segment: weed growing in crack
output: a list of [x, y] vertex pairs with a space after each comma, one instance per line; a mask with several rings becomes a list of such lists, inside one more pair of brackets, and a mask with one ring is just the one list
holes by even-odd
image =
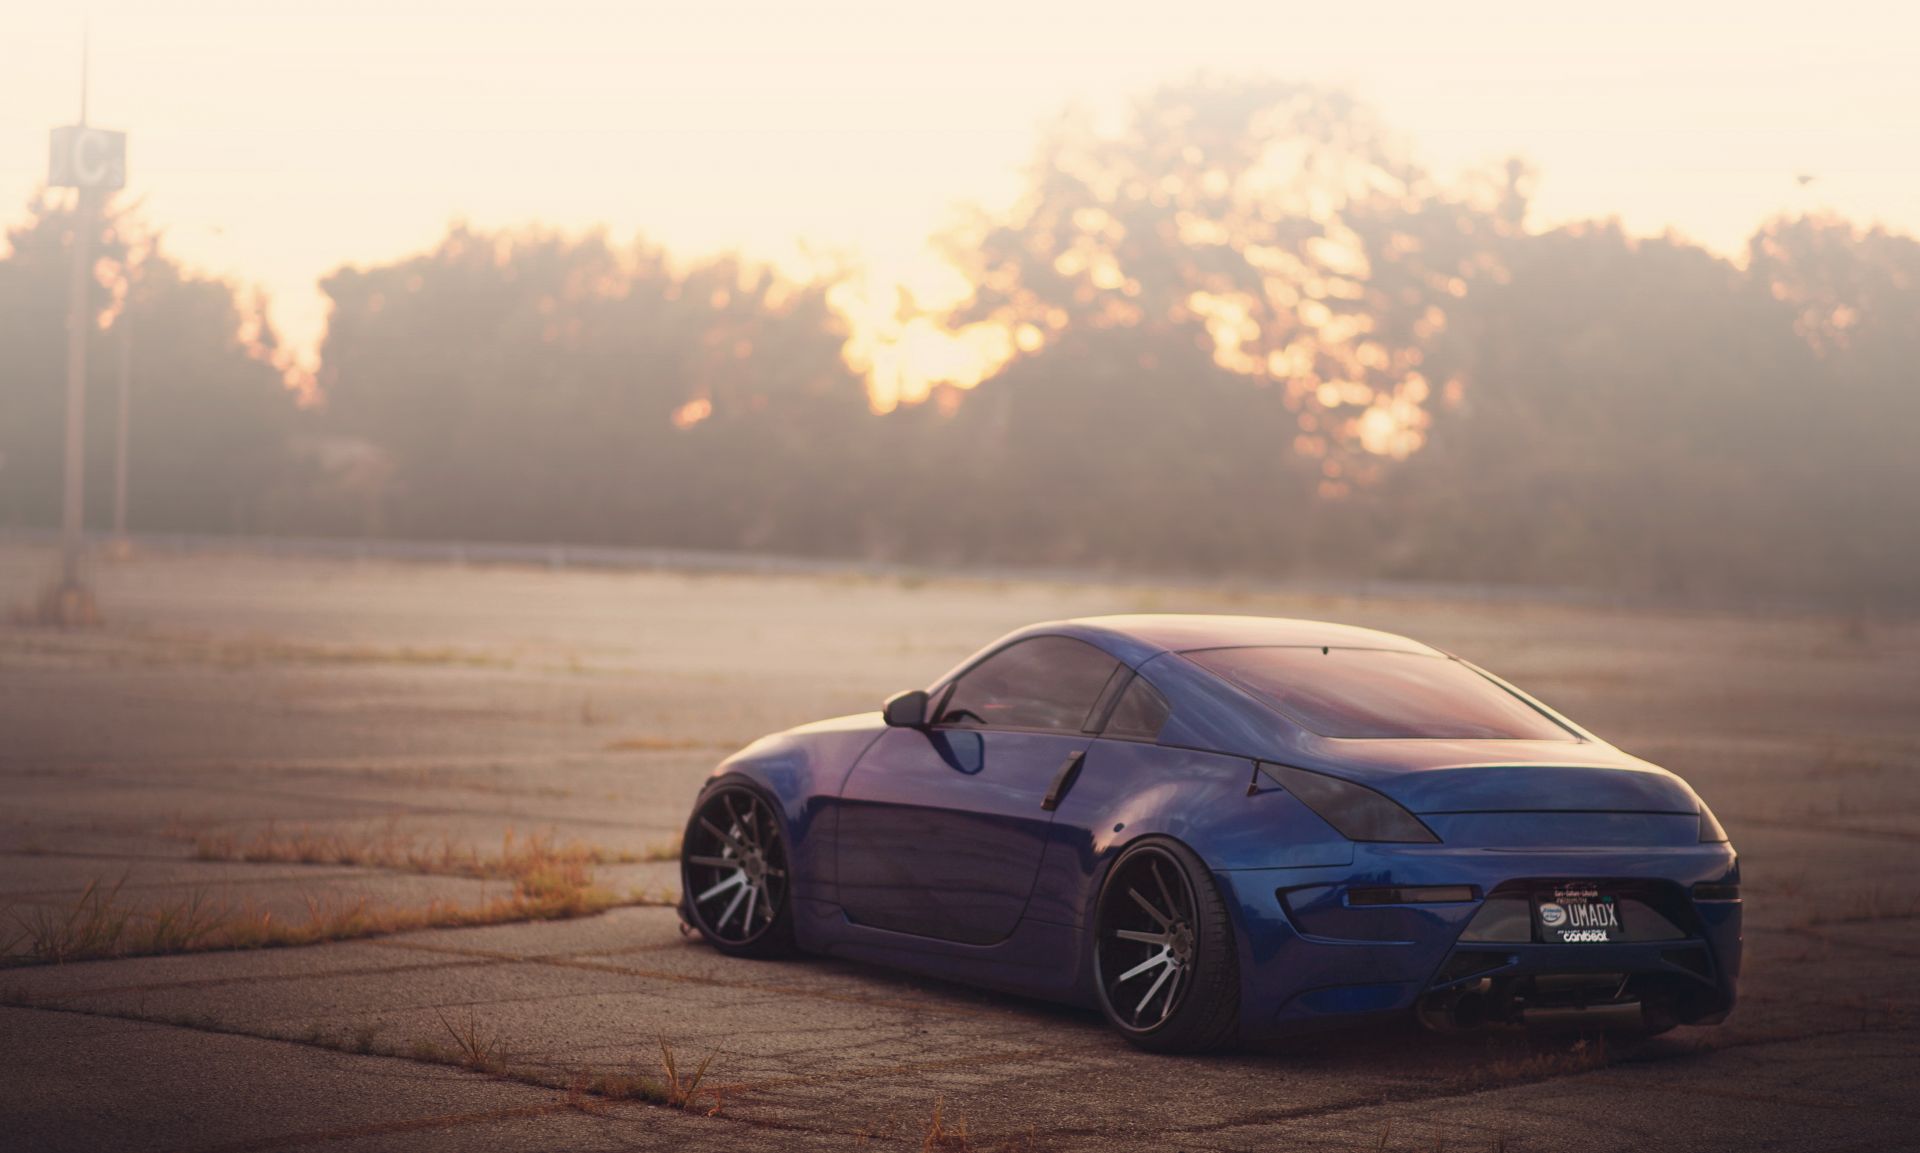
[[711, 1052], [689, 1072], [682, 1072], [679, 1061], [670, 1043], [663, 1036], [660, 1040], [659, 1077], [644, 1071], [637, 1060], [629, 1070], [599, 1074], [585, 1082], [585, 1089], [599, 1096], [613, 1100], [639, 1100], [712, 1116], [718, 1115], [725, 1105], [721, 1089], [706, 1090], [713, 1102], [710, 1108], [701, 1108], [702, 1087], [714, 1056]]
[[[923, 1136], [922, 1153], [1039, 1153], [1042, 1148], [1037, 1134], [1032, 1131], [1017, 1136], [1002, 1138], [982, 1138], [971, 1135], [963, 1121], [948, 1122], [942, 1097], [936, 1096], [933, 1113]], [[866, 1135], [862, 1134], [862, 1144]]]
[[391, 825], [382, 830], [345, 833], [319, 833], [306, 826], [286, 832], [271, 824], [249, 842], [224, 834], [201, 834], [194, 838], [197, 860], [353, 866], [421, 874], [510, 881], [517, 895], [531, 899], [546, 899], [592, 888], [592, 869], [596, 866], [672, 861], [680, 859], [680, 838], [657, 842], [637, 851], [612, 849], [579, 841], [558, 842], [550, 831], [523, 836], [510, 829], [504, 832], [499, 853], [486, 854], [443, 835], [434, 840], [403, 833]]
[[936, 1096], [932, 1117], [924, 1136], [922, 1148], [923, 1153], [940, 1153], [944, 1151], [964, 1153], [972, 1148], [969, 1136], [963, 1121], [950, 1126], [945, 1119], [943, 1098]]
[[220, 929], [224, 918], [224, 908], [207, 900], [197, 889], [180, 902], [156, 907], [143, 913], [142, 938], [137, 943], [140, 951], [150, 953], [172, 953], [190, 951]]
[[378, 1035], [385, 1028], [382, 1022], [366, 1022], [356, 1027], [351, 1038], [351, 1051], [363, 1055], [369, 1055], [375, 1053]]
[[1609, 1063], [1606, 1036], [1602, 1034], [1590, 1039], [1582, 1038], [1567, 1048], [1532, 1053], [1524, 1057], [1500, 1059], [1485, 1067], [1479, 1080], [1490, 1086], [1538, 1080], [1584, 1072], [1603, 1067]]
[[[204, 1014], [170, 1014], [135, 1011], [100, 1012], [57, 1008], [53, 1010], [123, 1020], [154, 1022], [211, 1033], [268, 1038], [322, 1049], [462, 1068], [530, 1086], [561, 1091], [561, 1104], [589, 1113], [598, 1113], [610, 1101], [634, 1101], [714, 1117], [722, 1113], [724, 1087], [709, 1084], [706, 1076], [714, 1055], [710, 1054], [689, 1071], [682, 1071], [670, 1042], [660, 1038], [660, 1078], [638, 1073], [592, 1076], [577, 1072], [563, 1081], [550, 1069], [514, 1064], [503, 1040], [489, 1032], [470, 1008], [458, 1019], [436, 1011], [448, 1043], [421, 1038], [402, 1048], [375, 1044], [383, 1025], [369, 1022], [348, 1033], [331, 1033], [315, 1027], [300, 1034], [255, 1031], [231, 1025]], [[29, 1008], [40, 1003], [30, 992], [16, 987], [0, 987], [0, 1004]]]
[[[678, 1070], [673, 1050], [663, 1036], [659, 1041], [661, 1052], [661, 1062], [665, 1078], [666, 1104], [684, 1109], [693, 1109], [699, 1090], [713, 1057], [711, 1052], [693, 1069], [690, 1075], [683, 1078]], [[719, 1113], [720, 1104], [717, 1099], [713, 1113]]]
[[453, 1043], [451, 1050], [457, 1064], [471, 1071], [495, 1074], [505, 1072], [508, 1062], [508, 1053], [501, 1039], [483, 1030], [473, 1010], [468, 1008], [464, 1020], [456, 1025], [437, 1009], [436, 1014]]
[[119, 891], [126, 880], [125, 876], [108, 888], [97, 879], [90, 882], [76, 901], [65, 911], [45, 905], [30, 906], [24, 913], [10, 911], [29, 956], [56, 963], [97, 955], [117, 947], [127, 934], [133, 913], [116, 903]]
[[172, 904], [135, 907], [118, 903], [119, 883], [109, 886], [95, 879], [70, 907], [37, 906], [0, 911], [18, 930], [0, 957], [0, 964], [44, 963], [221, 950], [298, 946], [434, 928], [452, 928], [589, 916], [636, 901], [625, 901], [591, 884], [591, 875], [583, 873], [533, 874], [510, 895], [470, 906], [435, 900], [424, 906], [397, 906], [328, 897], [308, 897], [304, 918], [281, 918], [269, 910], [207, 902], [198, 893]]

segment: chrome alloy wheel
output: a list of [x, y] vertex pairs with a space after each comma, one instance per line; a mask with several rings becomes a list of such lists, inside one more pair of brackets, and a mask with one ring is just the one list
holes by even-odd
[[1198, 952], [1195, 896], [1184, 869], [1162, 849], [1149, 848], [1129, 854], [1106, 885], [1099, 911], [1096, 948], [1096, 976], [1112, 1016], [1122, 1028], [1145, 1033], [1163, 1025], [1180, 1006], [1190, 984]]
[[683, 861], [683, 876], [689, 898], [686, 905], [702, 933], [730, 945], [746, 945], [765, 933], [776, 921], [786, 896], [787, 861], [777, 818], [757, 792], [741, 787], [722, 787], [703, 800], [690, 829]]

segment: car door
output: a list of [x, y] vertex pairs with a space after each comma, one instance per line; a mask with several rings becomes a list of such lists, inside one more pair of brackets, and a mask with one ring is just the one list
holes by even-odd
[[837, 853], [841, 903], [849, 918], [859, 924], [970, 944], [992, 944], [1011, 935], [1026, 906], [1047, 840], [1052, 811], [1046, 802], [1056, 783], [1068, 785], [1092, 738], [1085, 726], [1120, 667], [1115, 659], [1092, 645], [1066, 637], [1034, 637], [1006, 646], [973, 665], [936, 696], [927, 729], [890, 728], [861, 756], [842, 789]]

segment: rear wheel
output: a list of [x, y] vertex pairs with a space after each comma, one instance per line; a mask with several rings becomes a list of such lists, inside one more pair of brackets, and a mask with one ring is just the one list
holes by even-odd
[[707, 789], [698, 802], [683, 838], [682, 874], [683, 892], [682, 909], [686, 920], [720, 951], [737, 956], [771, 957], [790, 954], [794, 950], [789, 863], [780, 821], [773, 804], [756, 788], [742, 783], [725, 783]]
[[1111, 869], [1095, 909], [1094, 977], [1102, 1008], [1111, 1025], [1137, 1047], [1159, 1052], [1196, 1052], [1224, 1047], [1235, 1039], [1239, 1006], [1238, 965], [1228, 911], [1204, 865], [1192, 851], [1175, 842], [1155, 840], [1128, 849]]

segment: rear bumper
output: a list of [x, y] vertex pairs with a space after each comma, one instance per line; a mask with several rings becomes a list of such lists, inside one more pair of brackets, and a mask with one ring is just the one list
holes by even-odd
[[[1409, 1010], [1425, 995], [1492, 978], [1513, 981], [1580, 973], [1627, 975], [1678, 999], [1676, 1014], [1683, 1021], [1708, 1023], [1725, 1017], [1736, 996], [1741, 950], [1741, 908], [1739, 900], [1692, 900], [1694, 884], [1738, 884], [1737, 856], [1725, 844], [1568, 850], [1464, 848], [1446, 845], [1359, 845], [1352, 864], [1338, 867], [1228, 870], [1215, 875], [1235, 915], [1241, 966], [1242, 1036], [1282, 1034]], [[1593, 881], [1666, 893], [1677, 934], [1660, 940], [1573, 945], [1520, 940], [1462, 940], [1462, 935], [1489, 899], [1553, 881]], [[1343, 894], [1352, 887], [1471, 885], [1475, 899], [1440, 903], [1349, 908]]]

